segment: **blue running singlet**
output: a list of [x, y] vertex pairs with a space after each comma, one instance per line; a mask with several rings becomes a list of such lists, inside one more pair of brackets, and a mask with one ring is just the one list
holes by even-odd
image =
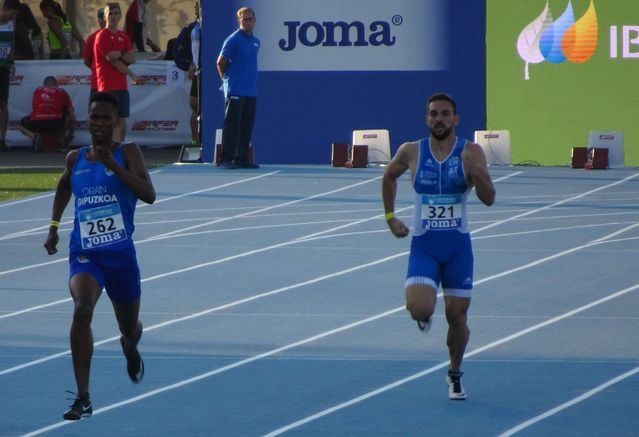
[[414, 197], [413, 235], [407, 273], [406, 286], [416, 284], [428, 285], [437, 289], [441, 283], [446, 295], [469, 298], [473, 283], [473, 256], [466, 207], [467, 196], [471, 189], [466, 182], [461, 155], [468, 141], [457, 138], [455, 144], [449, 155], [442, 161], [437, 160], [433, 155], [428, 138], [418, 141], [419, 157], [413, 183]]
[[[122, 251], [133, 248], [132, 235], [134, 231], [134, 215], [137, 199], [134, 193], [110, 170], [101, 161], [91, 161], [87, 160], [88, 146], [84, 146], [79, 151], [71, 176], [71, 184], [75, 200], [75, 211], [74, 226], [70, 240], [70, 252], [115, 251]], [[120, 144], [113, 154], [114, 158], [120, 165], [124, 166], [124, 145]]]
[[455, 144], [449, 155], [441, 163], [434, 157], [428, 139], [422, 139], [418, 141], [419, 154], [418, 165], [413, 183], [414, 193], [414, 236], [420, 236], [429, 231], [454, 230], [464, 233], [468, 232], [467, 222], [466, 201], [470, 188], [466, 182], [461, 155], [467, 142], [463, 139], [456, 138]]

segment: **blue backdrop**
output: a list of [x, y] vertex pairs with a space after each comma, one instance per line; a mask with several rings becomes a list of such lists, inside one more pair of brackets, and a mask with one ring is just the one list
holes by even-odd
[[[203, 39], [202, 124], [203, 142], [208, 150], [203, 156], [211, 161], [216, 129], [221, 128], [224, 114], [224, 97], [219, 89], [220, 83], [215, 63], [224, 39], [237, 28], [235, 11], [246, 3], [255, 8], [257, 19], [254, 34], [261, 40], [258, 108], [252, 142], [257, 162], [267, 164], [330, 164], [332, 142], [350, 142], [353, 129], [390, 129], [392, 153], [403, 143], [426, 135], [424, 120], [426, 99], [432, 93], [442, 91], [450, 93], [457, 101], [461, 120], [457, 133], [471, 139], [475, 130], [486, 129], [485, 37], [485, 2], [451, 2], [444, 0], [418, 0], [423, 4], [437, 9], [437, 21], [422, 11], [415, 18], [404, 13], [403, 18], [424, 34], [419, 41], [412, 41], [410, 50], [418, 57], [421, 45], [431, 53], [440, 50], [445, 68], [414, 71], [404, 68], [411, 58], [384, 66], [384, 59], [392, 59], [394, 47], [380, 47], [381, 67], [377, 64], [359, 70], [342, 66], [358, 47], [303, 47], [299, 44], [299, 55], [295, 50], [286, 52], [280, 49], [280, 40], [288, 34], [284, 22], [273, 23], [271, 17], [293, 0], [250, 0], [246, 2], [203, 2]], [[317, 15], [313, 22], [324, 23], [327, 19], [352, 23], [360, 19], [351, 15], [340, 16], [341, 7], [330, 8], [335, 2], [325, 1], [296, 0], [296, 7], [280, 13], [288, 20], [309, 23], [309, 16]], [[318, 53], [331, 60], [326, 67], [304, 66], [317, 60], [311, 50], [319, 48], [326, 50]], [[375, 17], [375, 5], [411, 3], [416, 0], [398, 0], [387, 2], [370, 0], [371, 10], [366, 10], [366, 17]], [[311, 30], [306, 33], [307, 40], [319, 41], [318, 25], [310, 23]], [[301, 21], [297, 9], [303, 6], [308, 7]], [[338, 4], [343, 5], [363, 0], [341, 0]], [[378, 51], [378, 47], [366, 47], [360, 50]], [[268, 63], [266, 72], [260, 67]], [[263, 35], [259, 29], [269, 29]], [[278, 62], [284, 65], [279, 72]], [[279, 25], [281, 32], [275, 35]]]

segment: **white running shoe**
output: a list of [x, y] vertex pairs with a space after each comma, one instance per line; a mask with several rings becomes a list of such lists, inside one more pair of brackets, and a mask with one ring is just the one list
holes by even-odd
[[453, 372], [449, 371], [446, 379], [449, 389], [449, 399], [454, 400], [466, 400], [466, 394], [463, 388], [462, 384], [461, 379], [463, 372]]

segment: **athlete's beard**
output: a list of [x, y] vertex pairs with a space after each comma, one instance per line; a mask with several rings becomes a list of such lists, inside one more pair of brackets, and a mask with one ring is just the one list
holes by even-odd
[[445, 129], [445, 130], [440, 133], [437, 133], [434, 128], [430, 130], [430, 134], [438, 141], [442, 141], [448, 137], [452, 132], [452, 128]]

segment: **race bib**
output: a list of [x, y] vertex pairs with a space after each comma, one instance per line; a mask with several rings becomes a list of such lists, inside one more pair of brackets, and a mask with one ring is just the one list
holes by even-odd
[[120, 242], [127, 239], [127, 236], [119, 204], [111, 204], [91, 209], [80, 211], [78, 215], [82, 245], [82, 249], [92, 249]]
[[446, 195], [422, 195], [422, 201], [421, 216], [423, 225], [425, 229], [456, 229], [462, 227], [462, 202], [461, 195], [456, 194]]

